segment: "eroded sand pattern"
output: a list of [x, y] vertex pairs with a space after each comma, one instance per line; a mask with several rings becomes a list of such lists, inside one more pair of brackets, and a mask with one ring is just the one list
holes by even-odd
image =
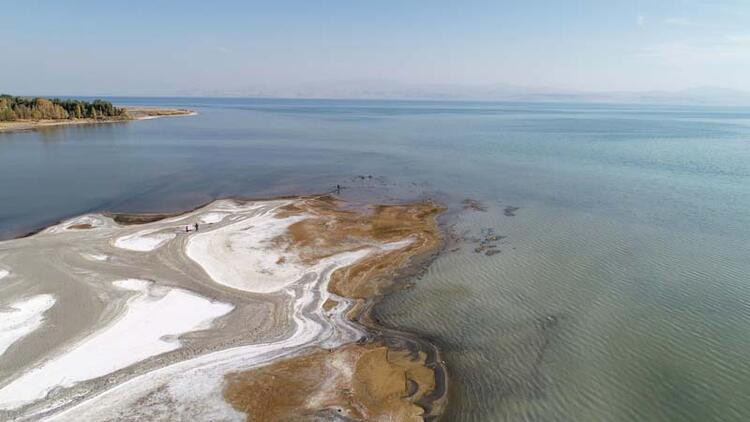
[[55, 300], [52, 295], [41, 294], [10, 304], [6, 310], [0, 310], [0, 356], [14, 343], [26, 335], [37, 329], [43, 323], [43, 314], [54, 304]]
[[[377, 297], [393, 289], [398, 278], [415, 272], [443, 243], [435, 218], [442, 209], [431, 203], [377, 206], [354, 210], [332, 197], [307, 197], [259, 201], [219, 200], [186, 214], [167, 216], [84, 215], [50, 227], [30, 237], [0, 242], [0, 269], [8, 269], [0, 286], [0, 345], [5, 349], [0, 358], [0, 420], [332, 420], [420, 420], [440, 415], [445, 394], [445, 372], [435, 348], [413, 337], [379, 329], [369, 320], [368, 311]], [[200, 230], [185, 231], [197, 222]]]

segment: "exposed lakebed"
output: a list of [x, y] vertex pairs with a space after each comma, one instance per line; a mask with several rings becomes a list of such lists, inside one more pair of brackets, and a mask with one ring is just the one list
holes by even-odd
[[[27, 237], [0, 242], [0, 266], [4, 267], [2, 344], [0, 383], [0, 418], [28, 420], [148, 420], [165, 411], [169, 419], [216, 420], [277, 420], [293, 417], [366, 420], [421, 420], [442, 414], [446, 389], [445, 369], [436, 349], [428, 342], [395, 332], [379, 333], [368, 311], [376, 299], [397, 287], [398, 281], [429, 261], [444, 243], [436, 219], [442, 208], [430, 202], [373, 206], [355, 212], [333, 197], [321, 196], [249, 201], [219, 200], [187, 213], [163, 218], [90, 214], [70, 219]], [[121, 221], [152, 220], [135, 225]]]

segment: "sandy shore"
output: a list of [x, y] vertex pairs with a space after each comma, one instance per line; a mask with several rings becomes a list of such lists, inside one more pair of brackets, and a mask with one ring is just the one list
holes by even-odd
[[0, 420], [152, 420], [166, 417], [170, 420], [285, 420], [291, 418], [365, 420], [420, 420], [440, 414], [445, 396], [445, 370], [434, 346], [410, 336], [378, 329], [370, 320], [368, 310], [379, 296], [396, 288], [395, 282], [424, 264], [441, 246], [442, 238], [435, 219], [441, 208], [431, 203], [380, 206], [358, 211], [344, 210], [344, 204], [328, 196], [252, 201], [219, 200], [182, 215], [143, 217], [94, 214], [73, 218], [24, 238], [0, 242], [0, 315], [6, 323], [0, 323]]
[[134, 120], [145, 120], [163, 117], [170, 117], [195, 115], [196, 112], [184, 109], [178, 109], [147, 107], [124, 107], [128, 112], [129, 118], [103, 119], [75, 119], [71, 120], [67, 119], [63, 120], [34, 120], [4, 121], [0, 122], [0, 133], [33, 130], [63, 126], [89, 124], [118, 123], [128, 122]]
[[132, 118], [136, 120], [143, 120], [164, 117], [171, 117], [195, 115], [197, 114], [195, 111], [184, 109], [164, 108], [156, 107], [124, 107]]

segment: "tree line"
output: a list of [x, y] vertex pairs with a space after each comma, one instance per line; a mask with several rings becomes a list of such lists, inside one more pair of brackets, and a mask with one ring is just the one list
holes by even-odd
[[113, 106], [110, 102], [98, 99], [90, 102], [86, 101], [67, 99], [63, 100], [56, 98], [52, 99], [21, 97], [6, 95], [0, 95], [0, 121], [29, 120], [52, 119], [80, 119], [84, 118], [97, 119], [125, 119], [129, 118], [125, 109]]

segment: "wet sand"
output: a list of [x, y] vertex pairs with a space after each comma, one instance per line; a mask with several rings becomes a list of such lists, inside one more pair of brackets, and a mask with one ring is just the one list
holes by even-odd
[[[429, 202], [368, 207], [354, 210], [330, 196], [251, 201], [219, 200], [184, 214], [139, 216], [91, 214], [73, 218], [29, 236], [0, 243], [0, 315], [13, 315], [12, 322], [0, 327], [0, 397], [0, 419], [35, 420], [286, 420], [290, 419], [419, 420], [440, 416], [445, 395], [446, 373], [436, 349], [425, 340], [379, 328], [369, 317], [369, 310], [381, 295], [396, 289], [399, 280], [419, 270], [443, 245], [436, 219], [442, 208]], [[288, 399], [274, 400], [282, 390]]]

